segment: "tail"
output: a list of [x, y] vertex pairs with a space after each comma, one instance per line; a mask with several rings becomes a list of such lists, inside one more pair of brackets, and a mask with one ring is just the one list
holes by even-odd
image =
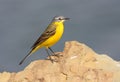
[[33, 48], [24, 58], [20, 61], [19, 65], [20, 65], [24, 62], [26, 58], [30, 56], [33, 51]]
[[33, 47], [29, 53], [20, 61], [19, 65], [20, 65], [24, 62], [27, 57], [28, 57], [33, 53], [42, 47], [43, 46], [36, 46], [38, 47]]

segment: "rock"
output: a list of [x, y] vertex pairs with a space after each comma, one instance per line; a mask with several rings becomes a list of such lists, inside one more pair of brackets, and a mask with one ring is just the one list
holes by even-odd
[[65, 42], [65, 47], [63, 52], [56, 52], [57, 56], [51, 56], [56, 62], [53, 63], [49, 60], [38, 60], [34, 61], [24, 69], [24, 70], [17, 73], [10, 73], [6, 72], [0, 73], [0, 82], [120, 82], [120, 62], [118, 62], [114, 60], [106, 55], [100, 55], [96, 53], [90, 48], [83, 44], [76, 41]]
[[0, 82], [8, 82], [8, 81], [10, 78], [11, 74], [6, 72], [2, 72], [4, 73], [0, 73]]

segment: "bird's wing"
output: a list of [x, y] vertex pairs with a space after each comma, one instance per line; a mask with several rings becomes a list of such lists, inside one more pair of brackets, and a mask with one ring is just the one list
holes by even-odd
[[55, 25], [53, 26], [52, 25], [48, 26], [48, 27], [43, 33], [42, 35], [41, 33], [41, 35], [36, 41], [31, 48], [35, 48], [36, 47], [40, 44], [42, 43], [55, 34], [56, 30]]

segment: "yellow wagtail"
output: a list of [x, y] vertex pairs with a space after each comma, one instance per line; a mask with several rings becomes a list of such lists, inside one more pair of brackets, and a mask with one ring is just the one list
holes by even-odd
[[22, 60], [19, 64], [20, 65], [23, 63], [26, 58], [39, 49], [43, 47], [45, 47], [47, 53], [50, 59], [51, 60], [52, 60], [48, 51], [48, 49], [54, 54], [53, 50], [50, 48], [50, 47], [56, 43], [57, 41], [58, 43], [58, 41], [61, 37], [63, 33], [64, 29], [64, 24], [63, 24], [65, 20], [69, 20], [70, 19], [63, 16], [55, 16], [52, 21], [48, 26], [46, 29], [37, 40], [33, 45], [31, 48], [31, 50]]

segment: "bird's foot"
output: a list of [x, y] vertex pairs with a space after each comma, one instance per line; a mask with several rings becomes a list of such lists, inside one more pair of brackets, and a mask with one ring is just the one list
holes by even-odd
[[55, 53], [51, 56], [55, 56], [59, 58], [59, 57], [63, 57], [63, 55], [59, 52]]
[[51, 58], [45, 60], [50, 60], [52, 63], [57, 62], [59, 61], [55, 59], [49, 59]]

